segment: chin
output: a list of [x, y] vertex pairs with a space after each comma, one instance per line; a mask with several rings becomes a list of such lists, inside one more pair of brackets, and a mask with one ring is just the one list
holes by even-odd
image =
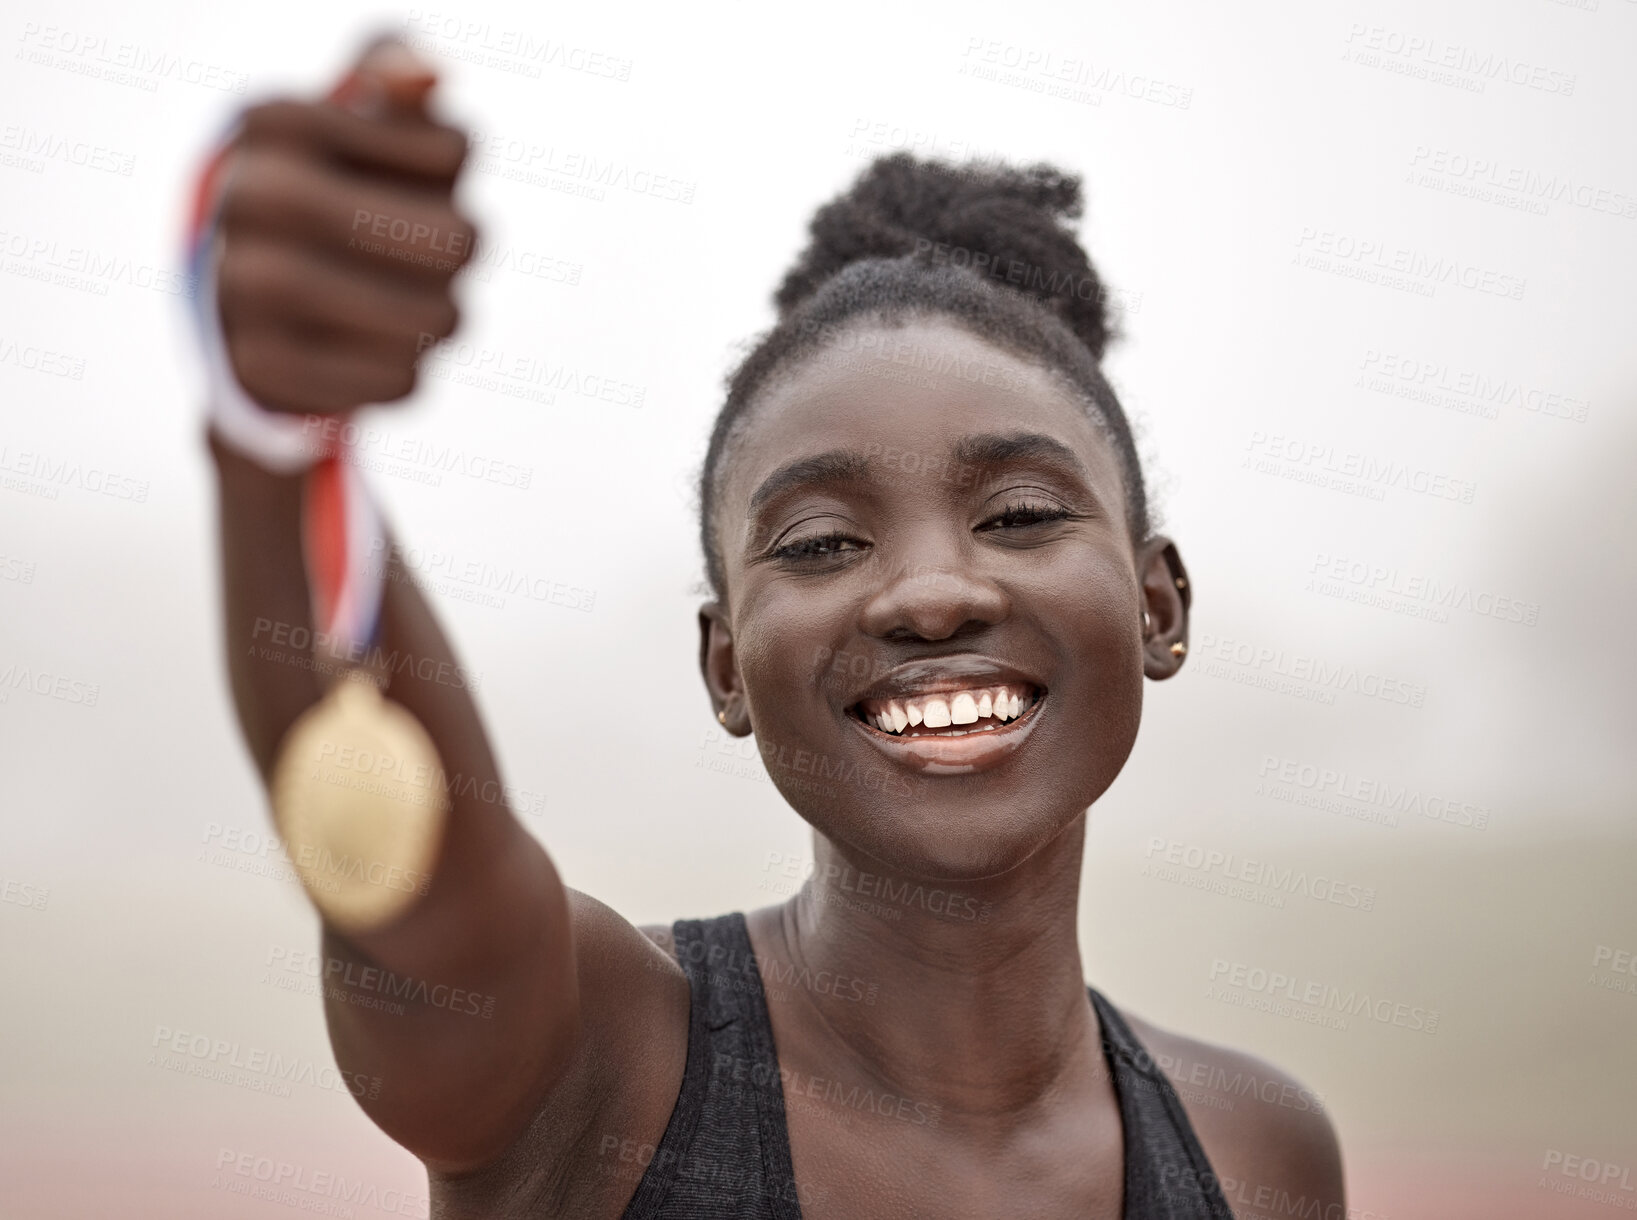
[[863, 870], [872, 867], [924, 881], [977, 883], [1000, 878], [1020, 868], [1075, 823], [1097, 795], [1062, 792], [1032, 796], [1005, 793], [976, 796], [963, 785], [931, 786], [906, 799], [875, 799], [837, 804], [832, 793], [816, 792], [802, 784], [780, 785], [780, 790], [800, 815]]
[[1116, 778], [1134, 745], [1138, 720], [1131, 700], [1061, 703], [1039, 686], [1025, 687], [1007, 722], [993, 731], [957, 738], [954, 745], [926, 736], [892, 739], [889, 724], [871, 726], [850, 707], [845, 715], [803, 726], [789, 737], [804, 741], [804, 748], [776, 747], [764, 736], [758, 743], [771, 780], [792, 807], [861, 871], [878, 870], [925, 881], [979, 883], [1000, 879], [1021, 868], [1079, 820]]

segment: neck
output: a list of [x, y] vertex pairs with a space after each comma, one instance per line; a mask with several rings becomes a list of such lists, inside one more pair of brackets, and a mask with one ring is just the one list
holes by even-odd
[[801, 988], [807, 999], [798, 1006], [817, 1043], [913, 1099], [936, 1104], [946, 1113], [991, 1117], [1025, 1110], [1049, 1092], [1071, 1064], [1083, 1063], [1088, 1052], [1100, 1058], [1077, 939], [1076, 918], [1085, 822], [1084, 814], [1026, 863], [1001, 877], [973, 883], [928, 882], [882, 868], [815, 833], [815, 873], [807, 885], [778, 911], [778, 950], [811, 978], [847, 978], [847, 1000]]

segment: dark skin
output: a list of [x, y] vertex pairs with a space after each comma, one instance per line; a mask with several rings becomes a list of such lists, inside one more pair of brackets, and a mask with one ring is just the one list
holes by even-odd
[[[1006, 392], [952, 376], [909, 387], [889, 369], [824, 348], [765, 387], [722, 466], [716, 525], [726, 596], [701, 608], [701, 665], [712, 703], [733, 734], [755, 733], [775, 784], [814, 829], [816, 875], [793, 899], [747, 916], [764, 978], [851, 979], [845, 986], [768, 985], [768, 1003], [787, 1094], [791, 1150], [804, 1216], [826, 1218], [1120, 1216], [1123, 1148], [1119, 1114], [1084, 986], [1076, 916], [1086, 812], [1124, 766], [1139, 724], [1143, 683], [1177, 673], [1188, 628], [1186, 574], [1169, 539], [1132, 540], [1116, 453], [1084, 405], [1053, 376], [936, 317], [895, 332], [934, 353], [984, 361], [1009, 373]], [[663, 928], [640, 929], [562, 882], [546, 853], [502, 802], [457, 794], [429, 892], [389, 925], [351, 936], [324, 929], [327, 956], [493, 997], [492, 1019], [413, 1002], [404, 1016], [325, 1000], [338, 1065], [382, 1082], [361, 1104], [379, 1126], [426, 1162], [446, 1215], [619, 1217], [642, 1171], [609, 1144], [657, 1145], [676, 1101], [686, 1059], [689, 987]], [[465, 144], [427, 110], [430, 74], [395, 47], [370, 50], [359, 65], [385, 103], [367, 119], [322, 102], [263, 107], [236, 146], [242, 168], [228, 190], [221, 309], [236, 373], [254, 398], [273, 409], [326, 415], [408, 394], [423, 337], [454, 329], [453, 271], [348, 246], [358, 209], [470, 232], [451, 199]], [[211, 438], [218, 470], [230, 667], [240, 724], [264, 777], [291, 721], [321, 694], [327, 678], [255, 654], [258, 618], [310, 626], [299, 539], [299, 480], [266, 472]], [[872, 678], [906, 661], [977, 655], [1007, 664], [1048, 691], [1027, 741], [1003, 762], [977, 774], [930, 775], [881, 755], [848, 711]], [[1232, 1094], [1230, 1109], [1196, 1085], [1182, 1099], [1221, 1177], [1342, 1210], [1341, 1164], [1329, 1123], [1315, 1111]], [[500, 775], [469, 692], [401, 672], [388, 691], [428, 727], [448, 771], [495, 781]], [[456, 658], [414, 580], [396, 570], [386, 584], [382, 647], [452, 665]], [[1180, 1064], [1286, 1081], [1267, 1065], [1132, 1021], [1147, 1048]], [[751, 507], [755, 491], [790, 460], [840, 449], [865, 455], [844, 482], [794, 484]], [[862, 1086], [904, 1098], [910, 1119], [811, 1098], [810, 1080]], [[893, 894], [915, 885], [959, 897], [959, 906], [856, 902], [861, 874]], [[903, 448], [937, 463], [891, 457]]]

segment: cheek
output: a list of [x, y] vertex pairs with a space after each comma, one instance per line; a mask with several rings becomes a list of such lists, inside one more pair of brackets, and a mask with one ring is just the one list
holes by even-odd
[[1103, 769], [1114, 755], [1121, 764], [1133, 743], [1140, 714], [1144, 683], [1139, 590], [1129, 566], [1106, 559], [1083, 568], [1057, 592], [1065, 614], [1061, 639], [1068, 653], [1062, 659], [1062, 672], [1071, 676], [1070, 711], [1084, 721]]
[[1104, 655], [1120, 652], [1141, 653], [1141, 591], [1129, 558], [1109, 545], [1078, 547], [1025, 590], [1020, 590], [1019, 606], [1033, 604], [1055, 616], [1060, 625], [1056, 634], [1073, 641], [1078, 648]]
[[835, 680], [832, 671], [845, 666], [847, 657], [837, 654], [825, 629], [826, 618], [819, 598], [803, 598], [795, 590], [780, 590], [761, 597], [743, 607], [736, 628], [736, 660], [757, 733], [770, 734], [780, 725], [793, 723], [794, 716], [810, 705], [809, 695], [827, 689], [827, 683]]

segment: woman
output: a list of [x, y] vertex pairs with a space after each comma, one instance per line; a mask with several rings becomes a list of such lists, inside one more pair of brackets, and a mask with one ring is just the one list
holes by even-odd
[[[1126, 419], [1098, 366], [1108, 334], [1099, 279], [1063, 221], [1079, 214], [1079, 183], [1047, 170], [959, 170], [896, 158], [879, 162], [814, 218], [811, 244], [776, 296], [781, 319], [732, 377], [701, 478], [701, 533], [713, 597], [700, 611], [701, 669], [717, 718], [729, 734], [755, 734], [775, 785], [814, 828], [814, 878], [788, 902], [742, 915], [642, 929], [562, 883], [546, 853], [507, 808], [476, 709], [426, 601], [395, 560], [385, 573], [375, 638], [387, 655], [419, 659], [389, 673], [387, 696], [423, 726], [451, 783], [429, 880], [378, 920], [340, 919], [311, 885], [325, 922], [326, 977], [406, 979], [406, 1011], [326, 994], [333, 1052], [373, 1121], [427, 1164], [438, 1217], [1180, 1217], [1344, 1214], [1337, 1143], [1313, 1096], [1265, 1065], [1124, 1016], [1083, 982], [1075, 916], [1087, 811], [1124, 765], [1138, 729], [1144, 678], [1168, 679], [1185, 660], [1190, 587], [1175, 545], [1149, 530], [1142, 478]], [[427, 114], [431, 73], [390, 42], [365, 52], [342, 103], [284, 101], [252, 109], [234, 139], [219, 200], [215, 311], [232, 375], [261, 411], [313, 422], [410, 393], [417, 353], [456, 326], [449, 285], [473, 238], [450, 200], [465, 141]], [[299, 641], [315, 625], [301, 531], [305, 473], [266, 460], [219, 416], [208, 430], [220, 488], [230, 666], [240, 723], [266, 780], [278, 780], [281, 743], [329, 687], [322, 668], [264, 648], [269, 623]], [[426, 233], [442, 234], [444, 258], [426, 257]]]

